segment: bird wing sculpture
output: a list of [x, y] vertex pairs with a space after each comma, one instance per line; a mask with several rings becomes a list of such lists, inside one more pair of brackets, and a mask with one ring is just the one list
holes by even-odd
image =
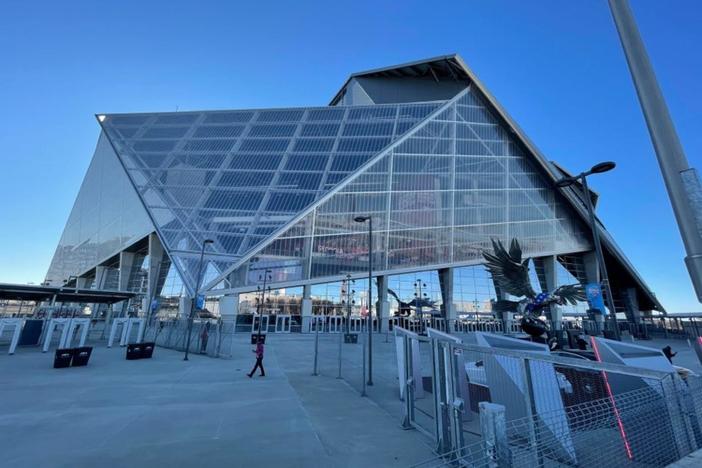
[[526, 297], [533, 300], [537, 295], [531, 286], [528, 273], [528, 265], [529, 259], [522, 260], [522, 251], [517, 239], [512, 239], [509, 252], [505, 249], [501, 241], [492, 239], [494, 253], [483, 252], [483, 256], [487, 262], [486, 266], [493, 278], [495, 282], [503, 292], [518, 297]]
[[576, 306], [578, 301], [585, 301], [586, 297], [584, 289], [581, 284], [562, 285], [550, 294], [555, 297], [557, 302], [562, 305], [567, 303]]

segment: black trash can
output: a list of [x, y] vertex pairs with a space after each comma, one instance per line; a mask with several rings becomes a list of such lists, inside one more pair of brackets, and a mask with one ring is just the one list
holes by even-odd
[[266, 341], [266, 334], [261, 334], [255, 333], [251, 335], [251, 344], [256, 344], [260, 341], [264, 345]]
[[143, 343], [134, 343], [132, 344], [128, 344], [126, 354], [126, 360], [137, 360], [142, 358]]
[[57, 349], [55, 353], [54, 365], [52, 366], [55, 368], [66, 368], [70, 366], [73, 355], [73, 350], [69, 348], [64, 349]]
[[152, 358], [153, 353], [155, 345], [155, 343], [153, 342], [146, 342], [142, 343], [142, 353], [141, 357], [145, 359]]
[[72, 364], [70, 364], [74, 367], [87, 366], [89, 360], [92, 352], [93, 347], [88, 346], [83, 347], [72, 348], [73, 353]]
[[354, 333], [345, 333], [344, 336], [344, 343], [349, 344], [354, 344], [358, 343], [358, 334]]

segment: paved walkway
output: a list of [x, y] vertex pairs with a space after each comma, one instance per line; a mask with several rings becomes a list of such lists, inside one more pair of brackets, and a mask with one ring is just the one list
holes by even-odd
[[236, 336], [233, 360], [219, 360], [195, 355], [189, 362], [182, 362], [182, 353], [156, 348], [153, 360], [125, 361], [123, 349], [96, 344], [89, 366], [84, 368], [52, 369], [53, 354], [43, 354], [36, 349], [22, 349], [14, 356], [0, 355], [0, 465], [7, 467], [41, 466], [45, 467], [142, 466], [197, 467], [220, 466], [311, 466], [340, 467], [407, 466], [432, 457], [428, 439], [416, 432], [400, 430], [399, 420], [341, 380], [329, 375], [311, 376], [312, 336], [280, 337], [270, 340], [265, 361], [267, 377], [248, 379], [245, 374], [254, 362], [247, 335]]
[[673, 359], [673, 364], [679, 366], [688, 368], [694, 372], [702, 375], [702, 365], [697, 357], [696, 353], [693, 348], [689, 345], [687, 340], [673, 339], [666, 340], [664, 339], [655, 339], [651, 340], [637, 340], [633, 342], [636, 344], [653, 348], [660, 350], [667, 345], [671, 346], [671, 349], [678, 354]]

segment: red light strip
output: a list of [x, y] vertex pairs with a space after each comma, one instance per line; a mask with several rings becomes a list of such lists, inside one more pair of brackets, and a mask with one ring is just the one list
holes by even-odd
[[[609, 396], [617, 422], [618, 427], [624, 443], [628, 459], [633, 460], [633, 456], [631, 450], [618, 409], [616, 405], [613, 393], [609, 384], [606, 372], [602, 371], [602, 374], [607, 392]], [[595, 338], [591, 336], [591, 345], [595, 354], [596, 359], [598, 362], [602, 362], [597, 344]]]

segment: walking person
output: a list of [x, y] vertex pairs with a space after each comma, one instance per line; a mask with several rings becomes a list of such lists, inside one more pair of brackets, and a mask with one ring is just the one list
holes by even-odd
[[264, 348], [262, 336], [258, 334], [256, 349], [251, 351], [256, 354], [256, 361], [255, 365], [251, 371], [251, 372], [247, 374], [250, 379], [255, 372], [258, 367], [261, 373], [260, 374], [261, 378], [265, 376], [265, 371], [262, 363], [264, 355]]
[[678, 352], [673, 352], [671, 346], [667, 346], [662, 349], [663, 353], [672, 365], [672, 358], [676, 356]]

